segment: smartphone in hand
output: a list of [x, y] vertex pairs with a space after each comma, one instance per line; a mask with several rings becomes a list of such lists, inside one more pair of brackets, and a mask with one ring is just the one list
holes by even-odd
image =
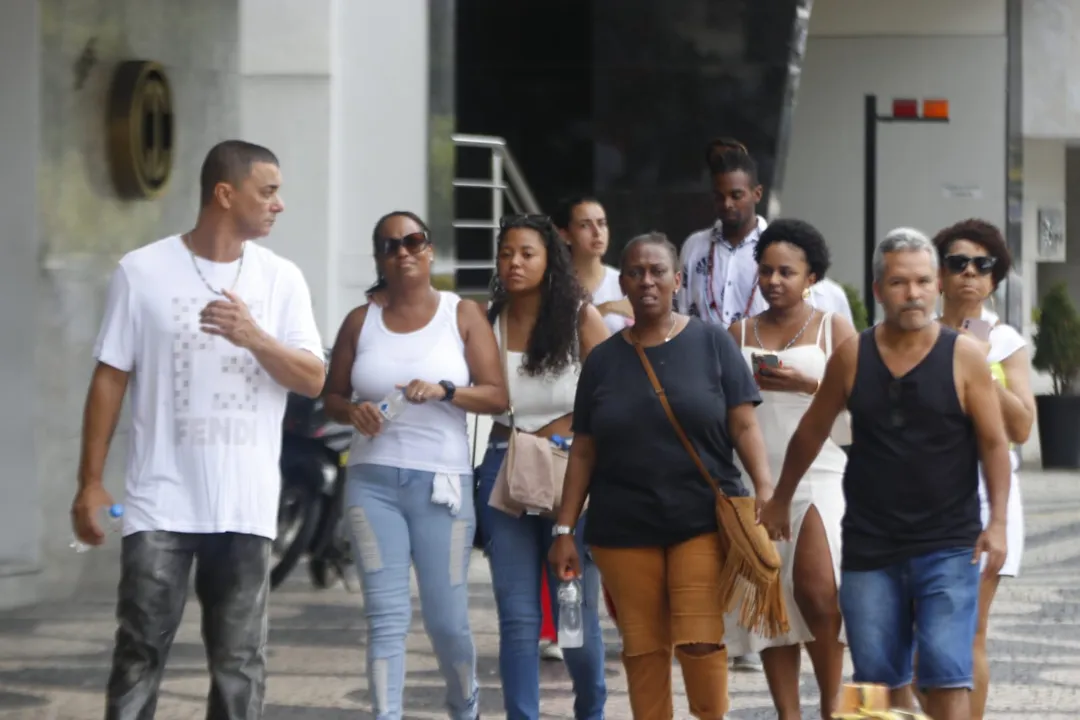
[[778, 356], [770, 353], [766, 354], [761, 354], [753, 353], [751, 356], [751, 361], [755, 368], [759, 371], [764, 368], [770, 368], [775, 369], [780, 367], [780, 361]]
[[993, 326], [988, 322], [980, 318], [968, 318], [963, 321], [962, 328], [973, 336], [981, 341], [985, 342], [989, 341], [991, 331]]

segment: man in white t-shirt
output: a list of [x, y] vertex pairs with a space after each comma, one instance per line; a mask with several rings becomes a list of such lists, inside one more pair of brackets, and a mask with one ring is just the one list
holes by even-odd
[[101, 483], [106, 456], [129, 384], [132, 417], [131, 442], [127, 466], [116, 644], [107, 693], [106, 720], [152, 718], [168, 652], [182, 616], [193, 564], [211, 678], [207, 720], [257, 720], [263, 713], [269, 558], [277, 522], [281, 428], [288, 391], [317, 397], [325, 379], [323, 351], [306, 282], [296, 265], [252, 241], [268, 235], [283, 206], [278, 193], [282, 181], [277, 159], [269, 149], [241, 141], [226, 141], [209, 150], [201, 171], [201, 207], [194, 230], [144, 246], [123, 256], [110, 284], [85, 411], [77, 493], [72, 510], [74, 530], [81, 541], [99, 546], [105, 539], [100, 517], [113, 501]]

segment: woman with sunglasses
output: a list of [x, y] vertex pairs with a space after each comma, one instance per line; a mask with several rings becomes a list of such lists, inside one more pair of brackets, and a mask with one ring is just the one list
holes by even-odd
[[[933, 240], [939, 254], [942, 309], [939, 322], [979, 341], [985, 348], [998, 395], [1007, 433], [1014, 447], [1022, 444], [1029, 438], [1035, 415], [1035, 404], [1031, 386], [1030, 360], [1025, 340], [1014, 328], [1001, 322], [987, 304], [992, 306], [994, 293], [1011, 268], [1011, 257], [1004, 239], [996, 226], [973, 218], [941, 230]], [[1018, 475], [1019, 457], [1014, 449], [1011, 454], [1013, 472], [1006, 517], [1007, 557], [998, 575], [993, 577], [982, 576], [979, 594], [979, 609], [974, 652], [974, 686], [971, 698], [972, 720], [982, 720], [985, 711], [989, 681], [989, 669], [987, 655], [987, 633], [990, 608], [1001, 577], [1015, 577], [1018, 573], [1024, 546], [1024, 521]], [[984, 525], [988, 520], [989, 508], [984, 479], [980, 477], [979, 491]]]
[[[598, 311], [586, 301], [586, 294], [574, 274], [568, 251], [548, 217], [528, 215], [503, 218], [498, 235], [497, 269], [488, 317], [505, 358], [512, 416], [495, 417], [485, 457], [477, 471], [479, 508], [496, 600], [500, 633], [499, 663], [506, 715], [509, 720], [536, 720], [540, 717], [539, 646], [542, 618], [540, 597], [542, 572], [551, 573], [543, 562], [553, 541], [554, 520], [538, 515], [513, 516], [489, 505], [497, 477], [506, 457], [512, 422], [516, 431], [547, 438], [558, 435], [569, 440], [574, 400], [582, 361], [608, 334]], [[574, 717], [580, 720], [600, 720], [605, 705], [604, 646], [598, 617], [599, 579], [595, 566], [587, 562], [582, 576], [584, 643], [579, 649], [564, 649], [564, 661], [572, 679], [575, 695]], [[558, 610], [554, 595], [560, 582], [549, 573], [548, 584], [557, 626]]]
[[[475, 523], [466, 413], [492, 414], [504, 411], [508, 403], [495, 338], [480, 305], [431, 287], [431, 268], [434, 255], [426, 225], [413, 212], [395, 211], [377, 221], [373, 235], [378, 281], [373, 288], [381, 300], [356, 308], [345, 318], [334, 345], [325, 395], [325, 410], [334, 419], [358, 430], [349, 453], [345, 505], [358, 570], [362, 582], [368, 635], [367, 668], [369, 692], [377, 719], [401, 719], [405, 671], [406, 640], [411, 622], [410, 565], [416, 568], [423, 621], [447, 686], [447, 704], [451, 719], [470, 720], [477, 717], [478, 701], [474, 646], [469, 624], [467, 576]], [[408, 403], [388, 420], [376, 405], [399, 390]]]
[[633, 311], [620, 286], [618, 270], [603, 263], [603, 258], [609, 247], [609, 228], [604, 207], [592, 196], [578, 195], [563, 199], [557, 207], [552, 219], [561, 237], [570, 249], [575, 273], [579, 281], [590, 295], [592, 303], [596, 306], [610, 332], [614, 334], [633, 323]]

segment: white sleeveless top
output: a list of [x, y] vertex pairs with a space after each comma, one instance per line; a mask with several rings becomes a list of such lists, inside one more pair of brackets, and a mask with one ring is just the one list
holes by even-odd
[[[572, 413], [581, 367], [580, 362], [575, 360], [556, 376], [549, 373], [537, 376], [527, 375], [523, 367], [526, 353], [507, 351], [508, 388], [510, 401], [514, 414], [515, 427], [519, 430], [531, 433], [537, 431], [559, 418]], [[507, 414], [494, 417], [494, 421], [506, 426], [511, 425]], [[498, 319], [494, 325], [495, 336], [501, 351], [502, 345]]]
[[[812, 401], [812, 396], [799, 393], [761, 390], [762, 402], [756, 409], [758, 421], [766, 444], [769, 466], [776, 474], [782, 469], [789, 442]], [[752, 354], [776, 354], [784, 367], [794, 368], [804, 375], [819, 381], [823, 378], [827, 361], [832, 352], [832, 313], [825, 314], [817, 330], [817, 337], [814, 344], [797, 346], [781, 351], [766, 350], [746, 344], [746, 326], [754, 321], [751, 317], [744, 319], [741, 326], [741, 338], [740, 345], [745, 359], [753, 372]], [[846, 468], [847, 455], [830, 437], [813, 463], [810, 471], [819, 470], [842, 474]]]
[[[384, 324], [382, 307], [370, 304], [359, 336], [356, 357], [350, 373], [355, 402], [379, 402], [399, 385], [405, 385], [416, 378], [433, 384], [446, 379], [458, 387], [468, 386], [471, 380], [457, 318], [459, 295], [441, 291], [439, 305], [433, 318], [425, 327], [410, 333], [394, 333]], [[384, 424], [381, 434], [370, 439], [358, 433], [354, 435], [348, 465], [374, 464], [421, 471], [467, 474], [472, 472], [469, 453], [465, 411], [447, 402], [429, 401], [421, 404], [409, 404], [399, 416]]]
[[[619, 281], [620, 271], [610, 266], [604, 266], [605, 273], [601, 282], [592, 295], [592, 305], [598, 306], [604, 303], [621, 300], [626, 297], [622, 291]], [[610, 334], [614, 334], [619, 332], [630, 324], [630, 319], [617, 313], [609, 313], [601, 317]]]

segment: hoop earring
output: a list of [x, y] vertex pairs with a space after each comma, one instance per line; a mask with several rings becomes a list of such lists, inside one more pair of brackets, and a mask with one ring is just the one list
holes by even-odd
[[503, 290], [500, 278], [496, 270], [492, 275], [488, 285], [489, 295], [493, 297], [501, 294]]
[[804, 301], [809, 299], [811, 296], [811, 290], [809, 286], [805, 288], [804, 289], [802, 293], [802, 298]]
[[996, 315], [996, 290], [991, 292], [988, 296], [990, 311]]

